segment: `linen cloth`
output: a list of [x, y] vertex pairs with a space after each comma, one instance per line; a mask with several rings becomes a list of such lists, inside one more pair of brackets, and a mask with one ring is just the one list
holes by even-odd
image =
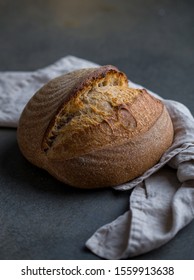
[[[109, 259], [124, 259], [136, 256], [145, 253], [161, 246], [173, 238], [177, 233], [181, 229], [194, 219], [194, 118], [188, 109], [182, 104], [176, 101], [163, 99], [172, 119], [175, 133], [173, 144], [165, 153], [157, 164], [153, 167], [145, 172], [142, 176], [122, 185], [115, 187], [117, 191], [133, 190], [129, 198], [129, 210], [110, 223], [103, 226], [96, 231], [90, 239], [86, 241], [86, 246], [95, 254], [102, 258]], [[21, 113], [24, 107], [33, 94], [43, 85], [51, 79], [55, 77], [74, 70], [87, 67], [94, 67], [99, 66], [92, 62], [72, 56], [68, 56], [61, 59], [55, 63], [45, 68], [30, 72], [0, 72], [0, 127], [17, 127], [18, 121]], [[130, 81], [128, 86], [141, 88], [142, 87]], [[147, 90], [152, 94], [161, 99], [158, 95]]]

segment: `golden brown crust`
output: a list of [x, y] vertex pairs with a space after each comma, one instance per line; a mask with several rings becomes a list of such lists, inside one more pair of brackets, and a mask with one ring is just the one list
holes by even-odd
[[133, 179], [141, 175], [155, 164], [156, 164], [173, 139], [173, 134], [168, 132], [173, 130], [172, 123], [169, 119], [169, 115], [165, 107], [160, 117], [152, 127], [145, 133], [138, 135], [129, 141], [117, 146], [103, 148], [78, 157], [67, 160], [65, 165], [63, 160], [55, 160], [51, 161], [48, 167], [49, 172], [59, 180], [71, 185], [84, 188], [91, 188], [115, 186]]
[[51, 81], [38, 91], [26, 106], [21, 116], [18, 128], [18, 143], [23, 154], [32, 163], [46, 170], [58, 179], [68, 184], [78, 187], [88, 188], [114, 186], [123, 183], [140, 175], [157, 162], [165, 151], [171, 145], [173, 138], [173, 126], [169, 115], [163, 103], [157, 99], [148, 94], [146, 90], [134, 89], [129, 88], [126, 75], [113, 66], [104, 66], [97, 68], [82, 69], [59, 77]]

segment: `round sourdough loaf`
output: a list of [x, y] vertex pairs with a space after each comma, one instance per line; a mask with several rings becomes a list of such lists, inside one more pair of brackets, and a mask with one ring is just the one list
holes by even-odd
[[24, 109], [19, 121], [17, 136], [20, 149], [24, 156], [35, 165], [46, 170], [59, 180], [72, 186], [83, 188], [110, 187], [129, 181], [142, 174], [148, 169], [158, 162], [162, 155], [173, 142], [173, 126], [167, 110], [162, 102], [149, 94], [145, 89], [137, 89], [129, 88], [126, 75], [113, 66], [108, 65], [97, 68], [91, 68], [78, 70], [53, 79], [45, 85], [33, 96]]

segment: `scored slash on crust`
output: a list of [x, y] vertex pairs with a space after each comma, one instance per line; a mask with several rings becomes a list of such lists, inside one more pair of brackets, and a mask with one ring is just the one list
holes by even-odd
[[86, 84], [82, 83], [82, 87], [78, 91], [78, 86], [75, 87], [77, 91], [77, 93], [74, 88], [74, 94], [68, 93], [73, 97], [65, 102], [50, 124], [45, 134], [44, 140], [42, 144], [42, 148], [46, 152], [50, 149], [59, 135], [63, 133], [63, 140], [65, 143], [65, 138], [69, 137], [73, 138], [75, 134], [82, 133], [92, 126], [97, 126], [103, 122], [107, 123], [110, 127], [112, 132], [115, 133], [118, 128], [116, 122], [120, 124], [125, 129], [132, 130], [136, 125], [136, 121], [130, 111], [130, 105], [140, 92], [137, 90], [128, 88], [128, 83], [125, 75], [114, 71], [116, 70], [110, 70], [104, 76], [104, 74], [97, 78], [92, 77], [90, 84], [86, 78]]
[[167, 110], [162, 102], [149, 94], [143, 89], [133, 89], [128, 87], [128, 81], [126, 75], [113, 66], [101, 66], [103, 67], [77, 70], [54, 79], [44, 86], [33, 96], [24, 109], [19, 121], [17, 136], [19, 147], [24, 156], [32, 163], [46, 170], [60, 181], [73, 186], [83, 188], [109, 187], [124, 183], [140, 175], [159, 161], [160, 158], [173, 141], [173, 126]]

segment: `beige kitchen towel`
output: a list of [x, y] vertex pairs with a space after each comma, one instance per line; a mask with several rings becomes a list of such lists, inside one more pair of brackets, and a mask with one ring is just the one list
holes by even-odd
[[128, 183], [116, 187], [117, 190], [123, 191], [133, 188], [132, 194], [129, 198], [129, 210], [114, 221], [100, 228], [86, 243], [87, 247], [97, 255], [107, 259], [123, 259], [136, 256], [150, 251], [157, 248], [171, 240], [176, 234], [194, 218], [194, 121], [193, 117], [187, 108], [181, 104], [174, 101], [166, 101], [165, 102], [172, 118], [175, 131], [175, 136], [173, 144], [169, 149], [162, 157], [159, 163], [147, 171], [140, 177]]
[[82, 59], [77, 58], [73, 56], [68, 56], [63, 58], [62, 58], [53, 64], [46, 67], [45, 68], [30, 72], [12, 71], [8, 71], [0, 72], [0, 126], [9, 127], [17, 127], [17, 125], [21, 112], [28, 101], [36, 91], [51, 79], [64, 74], [68, 72], [76, 70], [81, 68], [92, 67], [98, 66], [96, 64]]
[[[159, 247], [169, 241], [175, 236], [177, 232], [194, 219], [194, 120], [189, 110], [182, 104], [172, 100], [163, 100], [167, 107], [173, 122], [175, 133], [173, 144], [154, 167], [148, 170], [141, 176], [125, 184], [115, 187], [117, 191], [133, 190], [129, 198], [129, 210], [121, 215], [115, 220], [97, 230], [90, 239], [86, 241], [86, 246], [95, 254], [106, 259], [123, 259], [133, 257], [147, 252]], [[30, 72], [0, 72], [0, 126], [5, 127], [17, 127], [18, 121], [21, 113], [25, 105], [32, 95], [43, 85], [51, 79], [55, 77], [74, 70], [87, 67], [97, 67], [95, 63], [71, 56], [66, 56], [55, 63], [45, 68]], [[129, 86], [141, 88], [141, 86], [135, 84], [129, 80]], [[162, 98], [155, 94], [150, 92], [152, 94], [162, 99]]]

